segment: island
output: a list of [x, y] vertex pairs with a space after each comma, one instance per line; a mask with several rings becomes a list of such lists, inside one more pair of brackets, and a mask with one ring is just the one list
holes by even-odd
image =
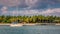
[[44, 25], [48, 24], [49, 25], [60, 25], [60, 17], [56, 16], [47, 16], [39, 15], [27, 16], [23, 15], [25, 16], [6, 16], [2, 15], [1, 17], [0, 15], [0, 25], [11, 25], [14, 21], [14, 24], [18, 24], [22, 25], [20, 24], [27, 25], [40, 25], [38, 24], [42, 25], [40, 24]]

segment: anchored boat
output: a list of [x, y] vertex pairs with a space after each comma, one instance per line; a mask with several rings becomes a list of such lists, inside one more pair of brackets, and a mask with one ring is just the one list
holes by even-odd
[[22, 24], [20, 24], [16, 22], [12, 22], [14, 23], [10, 24], [11, 27], [20, 27], [24, 25]]
[[12, 24], [9, 26], [14, 27], [20, 27], [24, 25], [22, 24]]

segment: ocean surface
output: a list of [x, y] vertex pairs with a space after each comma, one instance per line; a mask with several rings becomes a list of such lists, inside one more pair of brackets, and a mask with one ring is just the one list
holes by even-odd
[[0, 26], [0, 34], [60, 34], [60, 26], [51, 25], [47, 25], [43, 26], [45, 25], [42, 25], [38, 26], [28, 26], [16, 27], [4, 26]]

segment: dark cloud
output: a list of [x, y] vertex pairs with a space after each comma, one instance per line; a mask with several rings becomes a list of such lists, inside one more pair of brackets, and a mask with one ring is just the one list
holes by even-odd
[[54, 5], [59, 3], [60, 5], [60, 0], [0, 0], [0, 5], [8, 6], [12, 7], [16, 6], [14, 7], [18, 6], [22, 8], [28, 7], [33, 8], [45, 8], [49, 5]]
[[23, 5], [21, 6], [25, 5], [25, 1], [23, 0], [0, 0], [0, 4], [6, 6], [14, 6]]

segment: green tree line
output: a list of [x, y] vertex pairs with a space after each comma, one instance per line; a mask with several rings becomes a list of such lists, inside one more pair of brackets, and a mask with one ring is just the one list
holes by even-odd
[[0, 23], [9, 23], [16, 22], [20, 23], [24, 22], [29, 23], [60, 23], [60, 17], [54, 16], [46, 16], [40, 15], [36, 16], [38, 15], [32, 16], [6, 16], [2, 15], [1, 17], [0, 15]]

